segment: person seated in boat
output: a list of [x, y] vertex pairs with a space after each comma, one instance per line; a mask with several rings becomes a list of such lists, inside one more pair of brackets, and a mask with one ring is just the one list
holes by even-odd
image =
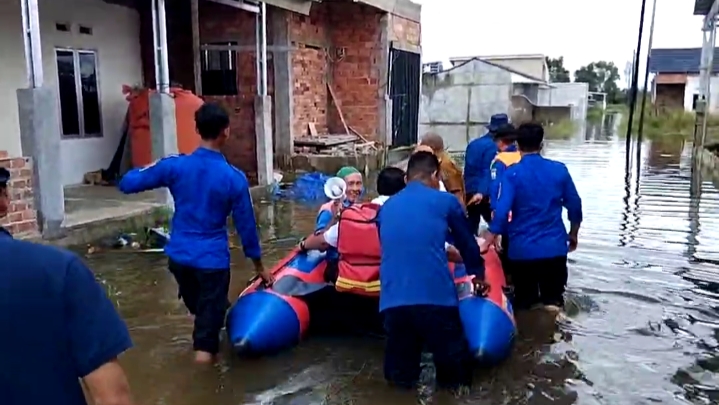
[[469, 227], [461, 205], [454, 196], [439, 191], [439, 161], [433, 153], [419, 152], [410, 157], [407, 173], [408, 185], [385, 203], [379, 211], [377, 219], [381, 249], [380, 279], [382, 288], [380, 292], [380, 310], [383, 316], [387, 338], [384, 362], [384, 375], [389, 382], [400, 387], [413, 388], [419, 380], [421, 355], [424, 348], [433, 354], [438, 386], [453, 389], [471, 385], [473, 367], [458, 307], [459, 303], [455, 283], [446, 258], [445, 241], [448, 230], [453, 235], [455, 246], [459, 249], [468, 273], [474, 275], [478, 288], [484, 289], [484, 263], [476, 240]]
[[[521, 155], [516, 146], [517, 129], [511, 124], [507, 124], [500, 127], [494, 134], [494, 139], [499, 152], [493, 160], [491, 165], [490, 202], [493, 217], [496, 209], [496, 204], [501, 191], [500, 184], [503, 175], [507, 168], [520, 161]], [[506, 234], [499, 237], [498, 250], [508, 285], [511, 278], [509, 270], [511, 266], [507, 255], [509, 238]]]
[[322, 232], [329, 227], [341, 208], [350, 206], [352, 204], [359, 202], [364, 190], [363, 187], [363, 176], [356, 167], [347, 166], [342, 168], [336, 173], [336, 177], [342, 178], [347, 185], [344, 199], [330, 201], [322, 205], [319, 210], [316, 220], [315, 229], [316, 233]]
[[[495, 207], [495, 215], [483, 237], [487, 244], [493, 243], [498, 235], [508, 235], [510, 239], [508, 250], [514, 287], [514, 308], [528, 309], [538, 304], [553, 312], [558, 312], [564, 304], [564, 294], [568, 277], [567, 268], [567, 253], [576, 250], [578, 234], [583, 217], [581, 200], [568, 169], [563, 163], [544, 158], [539, 154], [542, 148], [544, 133], [542, 126], [537, 124], [523, 124], [518, 128], [517, 143], [522, 159], [508, 168], [500, 179], [500, 191]], [[567, 209], [570, 229], [568, 234], [562, 216], [563, 207]], [[509, 222], [510, 211], [513, 218]]]
[[[399, 168], [393, 167], [387, 167], [378, 174], [377, 181], [377, 191], [379, 196], [373, 199], [370, 203], [381, 206], [392, 196], [406, 187], [405, 172]], [[323, 232], [311, 235], [301, 241], [300, 246], [300, 250], [313, 250], [326, 251], [333, 248], [337, 248], [338, 244], [339, 226], [339, 222], [334, 222]], [[447, 256], [450, 261], [457, 262], [461, 262], [461, 257], [458, 250], [449, 244], [446, 244]], [[349, 238], [354, 239], [351, 232]], [[334, 282], [334, 278], [329, 278]], [[344, 231], [342, 234], [347, 235]]]
[[227, 226], [227, 217], [231, 214], [246, 256], [252, 260], [257, 274], [268, 284], [273, 283], [272, 275], [264, 268], [249, 183], [244, 173], [229, 163], [221, 152], [221, 148], [229, 138], [230, 121], [227, 112], [217, 104], [205, 103], [195, 113], [196, 128], [201, 138], [201, 146], [191, 154], [167, 156], [144, 168], [129, 171], [119, 182], [119, 188], [123, 193], [132, 194], [167, 186], [174, 199], [175, 209], [171, 227], [171, 235], [165, 247], [165, 252], [169, 259], [169, 269], [176, 279], [179, 289], [179, 296], [194, 317], [193, 345], [196, 363], [211, 363], [219, 350], [220, 332], [224, 324], [230, 280], [230, 256]]
[[465, 207], [465, 186], [462, 171], [445, 150], [444, 143], [442, 137], [435, 133], [427, 133], [421, 140], [420, 145], [424, 145], [429, 146], [440, 162], [440, 169], [442, 184], [446, 190], [457, 197], [463, 207]]

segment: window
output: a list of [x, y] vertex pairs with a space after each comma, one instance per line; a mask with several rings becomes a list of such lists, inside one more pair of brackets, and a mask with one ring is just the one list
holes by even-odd
[[[203, 95], [213, 96], [234, 95], [238, 95], [237, 76], [237, 53], [233, 50], [203, 50], [201, 54], [201, 76]], [[232, 46], [238, 44], [235, 42], [224, 42], [220, 43], [210, 43], [206, 45]]]
[[66, 137], [97, 137], [102, 136], [101, 117], [97, 72], [97, 55], [94, 51], [63, 49], [57, 49], [56, 54], [62, 135]]
[[93, 33], [93, 31], [91, 27], [80, 25], [78, 29], [79, 33], [85, 35], [92, 35]]

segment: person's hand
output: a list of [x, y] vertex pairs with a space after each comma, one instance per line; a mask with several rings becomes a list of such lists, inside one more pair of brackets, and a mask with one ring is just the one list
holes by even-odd
[[572, 235], [570, 234], [568, 239], [569, 245], [569, 252], [572, 252], [576, 250], [578, 245], [578, 239], [577, 235]]
[[477, 204], [481, 202], [483, 198], [483, 195], [480, 193], [476, 193], [478, 194], [474, 194], [467, 203], [467, 206], [473, 205]]
[[482, 297], [486, 297], [490, 289], [490, 285], [485, 282], [483, 278], [476, 277], [472, 279], [473, 291], [476, 296]]
[[476, 238], [480, 251], [481, 255], [487, 252], [491, 244], [490, 242], [489, 242], [484, 238], [480, 236]]
[[342, 209], [342, 199], [337, 199], [335, 200], [334, 200], [332, 205], [331, 208], [331, 212], [333, 216], [333, 217], [337, 217], [340, 213]]
[[266, 269], [264, 267], [262, 263], [256, 263], [255, 266], [255, 271], [260, 278], [262, 279], [263, 283], [267, 286], [271, 286], [274, 282], [274, 276]]
[[499, 253], [501, 253], [503, 249], [502, 244], [502, 236], [500, 235], [494, 238], [494, 244], [495, 250]]

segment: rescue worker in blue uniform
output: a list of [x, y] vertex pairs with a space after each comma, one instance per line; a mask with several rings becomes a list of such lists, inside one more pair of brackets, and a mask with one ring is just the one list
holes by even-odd
[[[512, 124], [508, 124], [501, 127], [495, 132], [494, 137], [495, 142], [499, 151], [491, 164], [490, 205], [492, 209], [492, 216], [494, 216], [494, 212], [500, 193], [500, 182], [503, 175], [508, 167], [520, 161], [521, 155], [516, 146], [516, 137], [517, 131]], [[509, 285], [511, 277], [509, 260], [507, 255], [509, 239], [507, 235], [501, 235], [501, 240], [499, 244], [499, 256]]]
[[464, 179], [466, 189], [467, 213], [472, 231], [477, 233], [482, 217], [488, 224], [491, 220], [490, 193], [491, 174], [490, 167], [492, 162], [498, 152], [498, 150], [493, 138], [495, 133], [500, 127], [509, 123], [508, 115], [504, 114], [495, 114], [490, 118], [490, 122], [487, 126], [488, 132], [484, 135], [471, 141], [466, 148], [465, 157]]
[[[0, 348], [0, 403], [7, 405], [21, 404], [26, 405], [87, 405], [86, 398], [97, 404], [134, 405], [127, 378], [117, 358], [132, 347], [129, 331], [94, 275], [75, 254], [59, 248], [13, 239], [8, 231], [0, 226], [0, 256], [3, 262], [0, 272]], [[10, 205], [8, 191], [9, 171], [0, 167], [0, 218], [7, 216]], [[87, 388], [85, 397], [83, 387]]]
[[223, 326], [228, 303], [227, 298], [230, 281], [230, 257], [226, 218], [231, 214], [246, 257], [252, 259], [257, 273], [268, 283], [272, 283], [272, 276], [264, 268], [248, 180], [243, 172], [229, 164], [220, 150], [229, 137], [229, 115], [217, 104], [205, 103], [195, 114], [196, 127], [201, 139], [201, 146], [190, 155], [168, 156], [145, 168], [130, 171], [120, 180], [119, 189], [125, 193], [136, 193], [167, 186], [174, 199], [175, 211], [171, 226], [171, 236], [165, 248], [169, 261], [169, 269], [178, 283], [179, 293], [189, 312], [195, 316], [193, 338], [196, 363], [211, 363], [219, 349], [219, 335]]
[[413, 388], [419, 380], [421, 354], [425, 346], [433, 355], [438, 386], [452, 389], [472, 385], [472, 366], [458, 307], [458, 296], [445, 251], [445, 239], [449, 229], [453, 237], [454, 243], [461, 254], [468, 272], [476, 276], [479, 288], [483, 288], [484, 264], [476, 239], [469, 229], [462, 206], [452, 194], [439, 191], [439, 161], [433, 153], [419, 151], [409, 158], [407, 173], [408, 186], [385, 202], [379, 211], [377, 223], [382, 249], [380, 271], [380, 310], [383, 315], [387, 337], [384, 362], [384, 375], [389, 382], [400, 387]]
[[[519, 129], [517, 143], [522, 159], [507, 169], [501, 179], [499, 197], [496, 203], [495, 215], [485, 236], [486, 243], [492, 243], [497, 235], [507, 234], [510, 239], [508, 253], [511, 263], [516, 309], [527, 309], [539, 304], [549, 310], [558, 312], [564, 304], [564, 294], [568, 277], [567, 266], [567, 253], [576, 250], [579, 230], [583, 218], [581, 200], [568, 169], [563, 163], [544, 158], [539, 154], [542, 148], [544, 133], [542, 126], [537, 124], [523, 124]], [[567, 208], [570, 229], [568, 234], [562, 216], [562, 208]], [[512, 221], [507, 220], [511, 211]]]

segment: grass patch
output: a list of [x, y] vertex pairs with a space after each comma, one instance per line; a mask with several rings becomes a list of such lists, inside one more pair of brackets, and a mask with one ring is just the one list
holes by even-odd
[[576, 134], [577, 128], [576, 123], [569, 120], [563, 120], [556, 123], [552, 124], [545, 125], [545, 136], [549, 139], [567, 139], [571, 137]]
[[592, 107], [587, 110], [587, 121], [591, 123], [598, 123], [602, 122], [603, 119], [605, 114], [605, 110], [604, 110], [600, 107]]
[[[696, 116], [693, 112], [689, 112], [681, 110], [672, 110], [661, 112], [657, 112], [653, 107], [646, 110], [644, 115], [643, 136], [647, 139], [654, 139], [669, 136], [679, 137], [688, 140], [693, 139], [695, 127]], [[707, 139], [711, 138], [716, 139], [719, 134], [719, 116], [715, 115], [709, 115], [707, 119]], [[623, 114], [619, 129], [619, 136], [625, 136], [627, 131], [629, 113]], [[640, 112], [636, 111], [633, 118], [632, 129], [632, 134], [637, 135], [639, 130]]]

